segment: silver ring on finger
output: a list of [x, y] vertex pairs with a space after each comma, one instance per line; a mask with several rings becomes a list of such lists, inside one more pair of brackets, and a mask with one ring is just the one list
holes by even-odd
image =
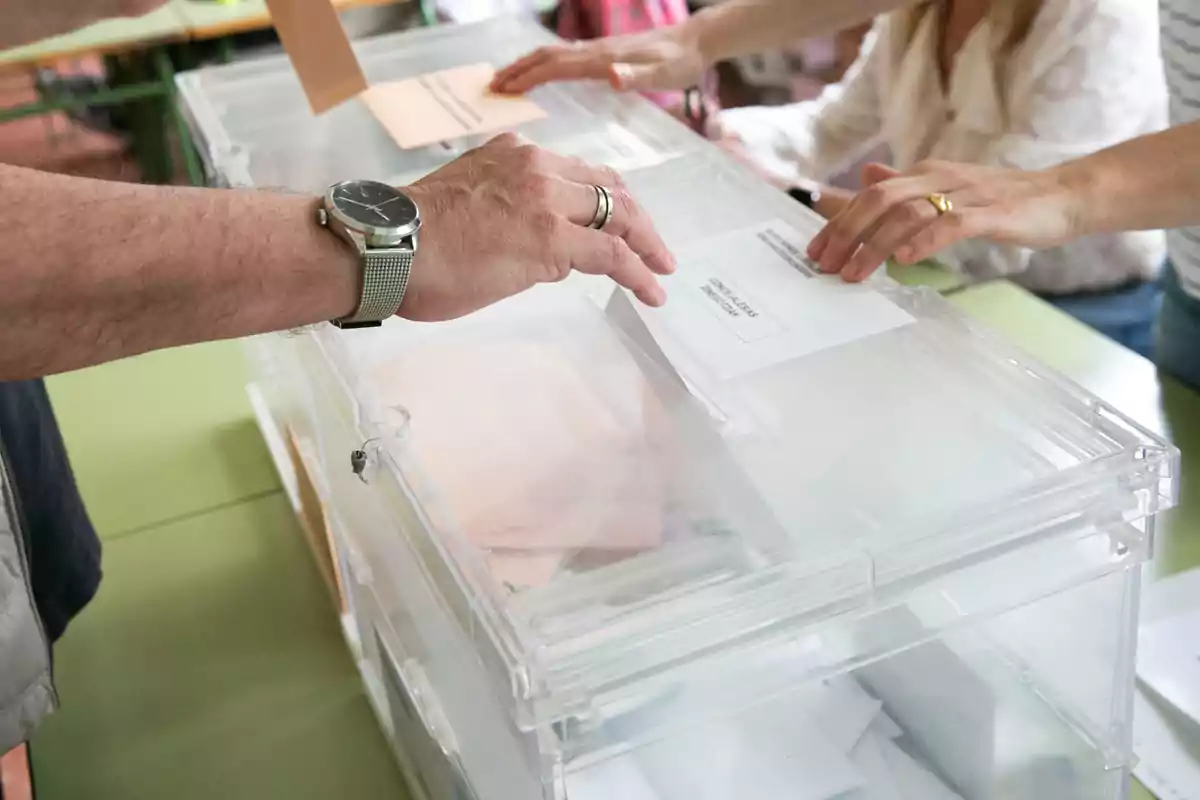
[[597, 230], [603, 230], [611, 221], [613, 214], [613, 199], [610, 191], [605, 187], [593, 184], [596, 195], [597, 203], [593, 217], [588, 227]]

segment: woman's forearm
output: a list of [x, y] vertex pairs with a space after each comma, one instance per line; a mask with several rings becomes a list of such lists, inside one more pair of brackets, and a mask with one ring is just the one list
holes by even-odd
[[1080, 235], [1115, 231], [1167, 229], [1200, 225], [1200, 123], [1192, 123], [1134, 139], [1046, 171], [1061, 185], [1067, 187], [1073, 202], [1076, 232]]
[[709, 63], [726, 59], [776, 49], [802, 38], [834, 32], [868, 20], [874, 16], [912, 3], [916, 0], [731, 0], [707, 8], [692, 17], [687, 24], [691, 26]]

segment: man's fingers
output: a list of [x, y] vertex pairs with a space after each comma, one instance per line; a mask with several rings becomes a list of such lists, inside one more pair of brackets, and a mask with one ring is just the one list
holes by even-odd
[[[604, 187], [609, 189], [612, 209], [611, 218], [602, 231], [604, 235], [622, 239], [651, 271], [664, 275], [673, 273], [676, 267], [675, 259], [654, 227], [648, 215], [623, 187]], [[597, 193], [593, 184], [575, 183], [560, 178], [555, 184], [557, 191], [555, 205], [572, 223], [586, 228], [604, 209], [599, 207]]]
[[[550, 208], [561, 213], [577, 225], [588, 226], [605, 210], [599, 206], [607, 201], [611, 204], [611, 217], [604, 227], [604, 233], [623, 238], [637, 255], [657, 274], [669, 274], [675, 271], [675, 259], [658, 233], [648, 215], [632, 196], [615, 170], [605, 166], [593, 166], [584, 161], [539, 150], [537, 154], [540, 169], [561, 178], [563, 183], [557, 185], [559, 194]], [[600, 198], [594, 186], [600, 186], [608, 190], [608, 198]]]
[[549, 204], [552, 210], [556, 210], [576, 226], [589, 227], [599, 214], [603, 213], [604, 198], [599, 195], [592, 184], [578, 183], [568, 179], [555, 177], [551, 179], [554, 192]]
[[620, 285], [632, 291], [643, 304], [656, 307], [666, 302], [666, 294], [651, 270], [623, 239], [606, 233], [572, 225], [565, 225], [557, 235], [572, 269], [591, 275], [606, 275]]
[[674, 257], [655, 228], [648, 214], [633, 198], [626, 188], [616, 188], [610, 190], [613, 208], [612, 220], [604, 227], [604, 232], [623, 239], [629, 246], [654, 273], [665, 275], [673, 273], [677, 267]]

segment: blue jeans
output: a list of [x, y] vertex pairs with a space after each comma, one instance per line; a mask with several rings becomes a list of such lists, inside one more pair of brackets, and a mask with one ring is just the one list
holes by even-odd
[[1148, 358], [1152, 358], [1154, 347], [1154, 325], [1163, 301], [1163, 291], [1158, 281], [1149, 281], [1107, 291], [1042, 297], [1048, 302], [1111, 339]]
[[1200, 388], [1200, 301], [1187, 294], [1180, 283], [1174, 267], [1168, 262], [1163, 271], [1164, 295], [1156, 333], [1155, 360], [1161, 370], [1196, 388]]

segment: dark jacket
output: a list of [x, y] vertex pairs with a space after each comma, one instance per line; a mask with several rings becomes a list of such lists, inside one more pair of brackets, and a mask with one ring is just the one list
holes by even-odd
[[101, 581], [100, 545], [77, 489], [65, 448], [43, 381], [0, 382], [0, 442], [6, 454], [21, 529], [24, 534], [34, 598], [48, 638], [53, 642], [61, 636], [70, 620], [92, 599]]

